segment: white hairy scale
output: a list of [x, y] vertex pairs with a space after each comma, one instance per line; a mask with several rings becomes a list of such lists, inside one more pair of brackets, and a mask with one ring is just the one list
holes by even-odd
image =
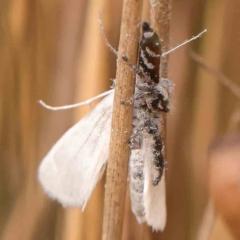
[[144, 32], [143, 34], [145, 39], [146, 38], [151, 38], [154, 34], [154, 32], [150, 31], [148, 32]]
[[145, 55], [143, 50], [141, 50], [140, 53], [141, 56], [144, 61], [144, 63], [149, 69], [153, 69], [156, 67], [151, 63], [149, 63]]
[[[152, 57], [161, 57], [161, 55], [157, 54], [149, 49], [147, 46], [146, 49], [145, 49], [148, 54]], [[160, 44], [158, 43], [154, 44], [157, 46]]]

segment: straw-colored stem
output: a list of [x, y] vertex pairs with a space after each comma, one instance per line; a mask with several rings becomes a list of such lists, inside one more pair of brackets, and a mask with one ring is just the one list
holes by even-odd
[[124, 0], [123, 5], [122, 21], [121, 26], [120, 40], [118, 54], [118, 62], [117, 71], [115, 92], [112, 122], [112, 128], [108, 164], [105, 196], [104, 209], [103, 229], [102, 238], [104, 240], [121, 239], [122, 231], [125, 202], [126, 188], [127, 183], [128, 161], [130, 152], [128, 144], [130, 138], [132, 125], [132, 112], [133, 106], [130, 100], [132, 99], [134, 90], [135, 74], [131, 72], [128, 65], [124, 63], [121, 59], [122, 56], [127, 56], [130, 62], [136, 62], [136, 58], [139, 35], [139, 26], [142, 7], [142, 0]]
[[[171, 11], [172, 7], [172, 1], [170, 0], [150, 0], [151, 7], [150, 11], [150, 18], [151, 24], [159, 36], [161, 40], [161, 44], [162, 52], [167, 52], [169, 48], [170, 30]], [[166, 78], [168, 77], [168, 55], [167, 55], [161, 58], [161, 77]]]

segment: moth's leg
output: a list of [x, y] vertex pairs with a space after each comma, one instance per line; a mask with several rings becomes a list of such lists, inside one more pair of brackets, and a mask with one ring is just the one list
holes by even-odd
[[[122, 56], [122, 60], [127, 63], [131, 70], [141, 77], [144, 78], [142, 77], [147, 78], [148, 78], [150, 77], [146, 75], [143, 70], [139, 69], [138, 67], [133, 64], [129, 62], [128, 58], [126, 56]], [[116, 49], [110, 44], [106, 36], [104, 31], [104, 27], [102, 22], [101, 15], [99, 18], [99, 22], [102, 35], [104, 41], [107, 47], [118, 57], [118, 53]]]
[[139, 93], [135, 93], [134, 98], [134, 100], [143, 99], [146, 94], [147, 93], [141, 92], [137, 92]]
[[128, 105], [133, 104], [134, 100], [134, 97], [131, 98], [131, 99], [124, 101], [119, 102], [124, 105]]
[[130, 62], [129, 61], [127, 57], [126, 56], [122, 56], [122, 60], [126, 62], [132, 71], [136, 73], [140, 78], [145, 79], [149, 81], [151, 81], [150, 77], [141, 69]]

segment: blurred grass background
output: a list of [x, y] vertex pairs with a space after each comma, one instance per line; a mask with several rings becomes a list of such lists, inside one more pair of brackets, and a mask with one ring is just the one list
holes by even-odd
[[[103, 209], [104, 177], [100, 182], [83, 213], [78, 209], [65, 209], [59, 204], [48, 199], [43, 192], [36, 178], [37, 168], [41, 160], [63, 133], [89, 111], [88, 107], [60, 112], [51, 112], [38, 105], [37, 100], [42, 99], [47, 103], [54, 106], [69, 104], [85, 100], [107, 90], [112, 83], [110, 79], [115, 78], [116, 58], [105, 45], [102, 39], [98, 22], [98, 12], [101, 11], [106, 35], [111, 44], [117, 49], [120, 28], [122, 0], [113, 1], [59, 0], [46, 1], [34, 0], [0, 0], [1, 5], [0, 14], [0, 77], [1, 81], [0, 94], [0, 239], [7, 240], [45, 240], [59, 239], [63, 240], [100, 239]], [[227, 76], [234, 82], [239, 84], [240, 70], [239, 66], [240, 58], [240, 2], [236, 0], [229, 1], [225, 0], [212, 1], [202, 0], [173, 0], [170, 46], [175, 46], [206, 28], [208, 32], [201, 38], [170, 54], [170, 68], [169, 77], [175, 84], [174, 107], [167, 120], [167, 198], [168, 218], [166, 230], [162, 233], [152, 233], [148, 227], [138, 225], [130, 210], [129, 199], [127, 201], [123, 239], [157, 239], [182, 240], [195, 239], [199, 228], [208, 197], [206, 185], [207, 177], [207, 152], [209, 144], [213, 139], [230, 131], [228, 127], [232, 114], [240, 109], [238, 100], [212, 76], [198, 66], [189, 56], [189, 49], [196, 51], [205, 59], [206, 63]], [[149, 2], [145, 0], [145, 9], [142, 20], [148, 20]], [[218, 235], [220, 231], [211, 239], [225, 239]]]

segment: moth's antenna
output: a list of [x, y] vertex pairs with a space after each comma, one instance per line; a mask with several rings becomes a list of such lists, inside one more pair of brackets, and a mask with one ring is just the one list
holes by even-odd
[[112, 46], [109, 42], [104, 32], [104, 27], [103, 25], [101, 12], [99, 12], [99, 16], [98, 20], [100, 27], [102, 36], [105, 43], [114, 54], [118, 57], [118, 53], [116, 49], [112, 47]]
[[89, 105], [94, 101], [100, 98], [104, 97], [108, 95], [114, 91], [113, 89], [110, 90], [105, 92], [94, 97], [87, 100], [86, 101], [75, 104], [62, 106], [58, 107], [53, 107], [46, 104], [41, 100], [38, 101], [39, 104], [45, 108], [53, 111], [65, 110], [74, 108], [85, 105]]
[[166, 52], [162, 53], [162, 56], [168, 55], [170, 53], [181, 47], [186, 44], [187, 44], [192, 41], [198, 39], [196, 38], [200, 38], [206, 31], [207, 33], [207, 29], [205, 29], [196, 36], [194, 36], [190, 39], [186, 40], [181, 44], [177, 46]]
[[[106, 45], [110, 50], [111, 51], [118, 57], [118, 53], [116, 49], [114, 48], [113, 47], [109, 42], [105, 34], [104, 29], [102, 18], [101, 12], [99, 12], [99, 16], [98, 20], [100, 27], [102, 36], [104, 41]], [[145, 71], [140, 70], [138, 67], [131, 63], [125, 55], [123, 57], [122, 55], [122, 60], [127, 63], [131, 70], [137, 74], [142, 77], [143, 75], [146, 79], [147, 77], [150, 81], [149, 76], [148, 76], [143, 72]]]

